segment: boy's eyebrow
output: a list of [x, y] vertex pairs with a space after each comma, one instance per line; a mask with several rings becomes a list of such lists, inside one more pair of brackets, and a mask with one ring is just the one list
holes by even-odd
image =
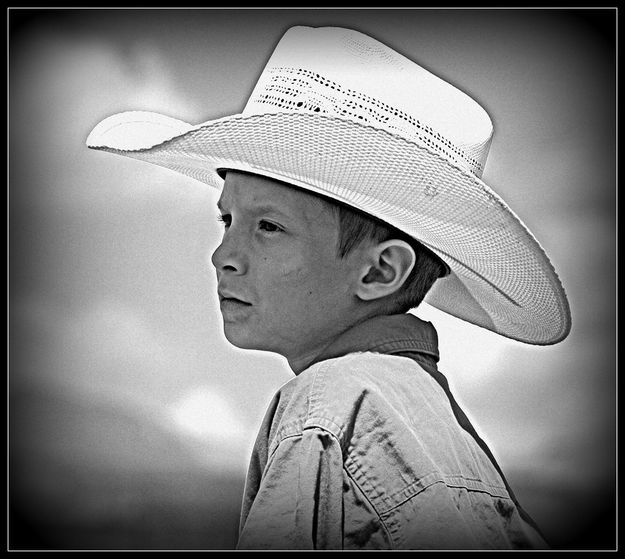
[[254, 206], [249, 210], [253, 213], [278, 213], [285, 216], [288, 215], [284, 211], [277, 207], [273, 205], [269, 204], [261, 204], [257, 206]]
[[[266, 213], [272, 212], [273, 213], [278, 213], [286, 217], [289, 215], [284, 211], [274, 205], [264, 203], [256, 206], [252, 206], [248, 211], [253, 214]], [[223, 213], [225, 210], [223, 206], [219, 200], [217, 203], [217, 208]]]

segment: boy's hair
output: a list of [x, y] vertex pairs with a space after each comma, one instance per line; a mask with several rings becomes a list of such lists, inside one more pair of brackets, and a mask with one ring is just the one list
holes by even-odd
[[437, 279], [447, 274], [448, 268], [436, 255], [415, 239], [395, 228], [373, 217], [339, 203], [329, 202], [338, 219], [339, 227], [338, 255], [343, 258], [362, 242], [369, 240], [380, 243], [392, 239], [399, 239], [408, 243], [414, 249], [416, 258], [414, 266], [411, 272], [400, 289], [392, 297], [386, 310], [390, 313], [403, 313], [418, 306]]

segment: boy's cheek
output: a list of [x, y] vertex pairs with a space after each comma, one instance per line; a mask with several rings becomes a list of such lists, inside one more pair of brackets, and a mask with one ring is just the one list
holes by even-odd
[[[268, 271], [274, 274], [277, 269], [277, 279], [287, 285], [291, 283], [293, 284], [297, 284], [305, 281], [309, 274], [307, 268], [298, 262], [282, 261], [283, 262], [273, 264], [273, 268]], [[272, 267], [272, 262], [268, 264]]]

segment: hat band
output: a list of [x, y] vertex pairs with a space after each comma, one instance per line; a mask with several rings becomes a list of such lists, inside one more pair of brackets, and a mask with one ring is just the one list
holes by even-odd
[[470, 146], [472, 153], [456, 145], [431, 127], [404, 111], [358, 91], [346, 88], [336, 82], [310, 70], [292, 67], [265, 68], [263, 85], [255, 90], [248, 102], [244, 114], [259, 111], [255, 106], [271, 106], [271, 112], [313, 112], [344, 118], [381, 129], [427, 147], [438, 153], [449, 161], [479, 177], [482, 175], [484, 163], [490, 142], [477, 146]]

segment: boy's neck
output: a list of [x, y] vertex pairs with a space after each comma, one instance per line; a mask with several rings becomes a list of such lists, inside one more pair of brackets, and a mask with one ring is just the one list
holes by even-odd
[[335, 344], [337, 340], [343, 336], [347, 332], [353, 329], [359, 325], [372, 319], [379, 318], [388, 315], [367, 314], [347, 324], [343, 327], [337, 330], [330, 336], [325, 339], [324, 342], [307, 352], [296, 356], [288, 356], [287, 359], [290, 367], [295, 374], [298, 375], [315, 363], [326, 358], [324, 355], [328, 354], [328, 349]]
[[378, 315], [362, 321], [345, 330], [342, 334], [335, 336], [331, 342], [311, 359], [307, 360], [296, 373], [297, 375], [312, 365], [321, 361], [341, 357], [350, 353], [371, 352], [390, 354], [419, 353], [426, 359], [431, 361], [435, 368], [439, 359], [438, 338], [434, 325], [409, 313], [388, 315]]

